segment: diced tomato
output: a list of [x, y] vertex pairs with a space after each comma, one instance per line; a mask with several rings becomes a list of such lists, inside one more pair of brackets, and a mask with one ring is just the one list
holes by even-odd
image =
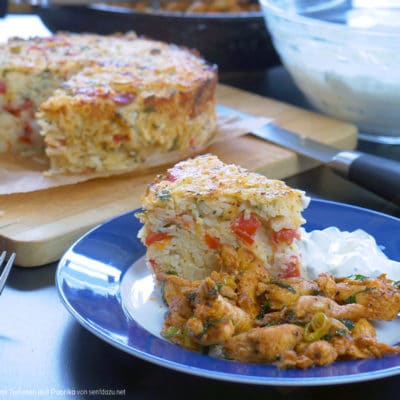
[[298, 231], [295, 229], [290, 229], [284, 228], [277, 232], [273, 231], [273, 232], [270, 239], [272, 243], [276, 244], [283, 243], [290, 245], [293, 241], [296, 237], [296, 239], [300, 239], [300, 235]]
[[255, 214], [251, 213], [249, 218], [245, 218], [244, 212], [231, 224], [231, 229], [235, 235], [241, 239], [244, 242], [250, 245], [254, 243], [254, 236], [257, 230], [261, 225], [260, 221]]
[[29, 136], [33, 134], [33, 129], [30, 121], [23, 121], [22, 125], [23, 125], [25, 136]]
[[136, 94], [132, 93], [120, 93], [122, 94], [117, 94], [113, 96], [113, 101], [118, 104], [123, 105], [127, 105], [133, 102], [136, 98], [137, 97]]
[[166, 179], [167, 180], [171, 182], [175, 182], [177, 179], [174, 175], [169, 172], [168, 173]]
[[125, 142], [129, 140], [129, 136], [127, 135], [117, 135], [119, 134], [115, 135], [114, 134], [113, 139], [112, 137], [114, 143], [118, 144], [122, 142]]
[[0, 81], [0, 94], [2, 94], [6, 93], [7, 87], [6, 88], [6, 83], [4, 81]]
[[41, 46], [35, 44], [33, 45], [32, 45], [28, 47], [28, 51], [31, 50], [38, 50], [40, 51], [45, 49]]
[[26, 110], [34, 108], [33, 107], [33, 103], [30, 99], [26, 98], [24, 98], [23, 102], [20, 104], [18, 108], [22, 111], [22, 110]]
[[20, 114], [20, 109], [8, 103], [7, 103], [3, 105], [3, 110], [4, 110], [16, 116], [19, 116]]
[[289, 262], [285, 263], [285, 267], [280, 277], [282, 278], [299, 277], [300, 275], [299, 265], [299, 261], [297, 256], [291, 256]]
[[20, 115], [20, 111], [19, 108], [17, 108], [9, 104], [4, 104], [3, 107], [4, 110], [14, 115], [14, 116], [18, 116]]
[[217, 237], [212, 236], [207, 233], [205, 235], [205, 241], [207, 246], [211, 249], [217, 249], [220, 244], [220, 239]]
[[150, 259], [148, 260], [152, 267], [155, 268], [157, 265], [156, 261], [154, 259]]
[[32, 136], [19, 136], [18, 139], [19, 142], [23, 143], [32, 144], [33, 142], [32, 138], [30, 137]]
[[145, 240], [146, 247], [147, 246], [149, 246], [156, 242], [158, 242], [167, 239], [171, 237], [169, 234], [162, 232], [152, 232], [148, 234]]
[[21, 113], [21, 111], [26, 110], [32, 110], [33, 108], [33, 104], [31, 100], [26, 98], [22, 101], [22, 103], [17, 106], [14, 106], [10, 104], [4, 104], [3, 107], [4, 110], [7, 111], [15, 116], [19, 117]]

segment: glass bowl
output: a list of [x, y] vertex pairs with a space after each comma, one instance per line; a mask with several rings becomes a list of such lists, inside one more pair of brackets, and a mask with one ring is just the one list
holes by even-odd
[[400, 0], [394, 0], [330, 0], [260, 0], [264, 16], [275, 47], [283, 63], [299, 88], [314, 107], [318, 110], [333, 117], [355, 123], [360, 131], [360, 138], [380, 143], [400, 144]]

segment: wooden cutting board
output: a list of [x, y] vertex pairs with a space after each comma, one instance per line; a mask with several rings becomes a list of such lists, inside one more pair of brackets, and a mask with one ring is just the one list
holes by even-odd
[[[78, 184], [34, 192], [0, 196], [0, 250], [15, 251], [17, 255], [16, 264], [24, 267], [39, 266], [58, 260], [66, 249], [78, 238], [91, 228], [119, 214], [140, 206], [140, 199], [147, 183], [151, 181], [156, 172], [139, 176], [132, 174], [103, 179], [98, 179]], [[357, 130], [355, 126], [307, 111], [279, 102], [223, 85], [219, 85], [217, 94], [218, 102], [245, 112], [274, 119], [276, 124], [328, 144], [345, 149], [354, 149], [357, 141]], [[245, 135], [228, 142], [213, 144], [206, 151], [216, 154], [225, 162], [238, 164], [246, 168], [265, 174], [269, 177], [282, 179], [316, 166], [316, 162], [302, 157], [249, 135]]]

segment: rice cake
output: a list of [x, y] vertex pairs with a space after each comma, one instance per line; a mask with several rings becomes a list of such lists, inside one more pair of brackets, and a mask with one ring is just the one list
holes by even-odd
[[215, 89], [217, 81], [217, 69], [189, 50], [165, 43], [139, 38], [134, 34], [108, 36], [61, 33], [48, 38], [14, 39], [0, 47], [0, 151], [25, 151], [44, 147], [50, 162], [50, 173], [78, 173], [134, 170], [145, 167], [150, 160], [159, 159], [172, 152], [194, 151], [208, 143], [215, 132], [217, 118], [215, 110]]

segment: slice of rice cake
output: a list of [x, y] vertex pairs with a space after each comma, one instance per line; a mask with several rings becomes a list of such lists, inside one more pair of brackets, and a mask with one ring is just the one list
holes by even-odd
[[309, 200], [302, 191], [290, 188], [283, 181], [269, 179], [262, 175], [248, 171], [238, 166], [225, 164], [215, 156], [207, 154], [178, 163], [150, 184], [142, 200], [143, 211], [136, 214], [144, 225], [138, 235], [147, 248], [146, 259], [156, 276], [162, 273], [175, 274], [190, 279], [201, 279], [207, 276], [214, 270], [220, 270], [224, 262], [221, 249], [228, 249], [235, 254], [240, 248], [248, 250], [263, 263], [273, 277], [287, 277], [300, 275], [299, 257], [295, 239], [299, 237], [299, 226], [305, 222], [301, 214]]

